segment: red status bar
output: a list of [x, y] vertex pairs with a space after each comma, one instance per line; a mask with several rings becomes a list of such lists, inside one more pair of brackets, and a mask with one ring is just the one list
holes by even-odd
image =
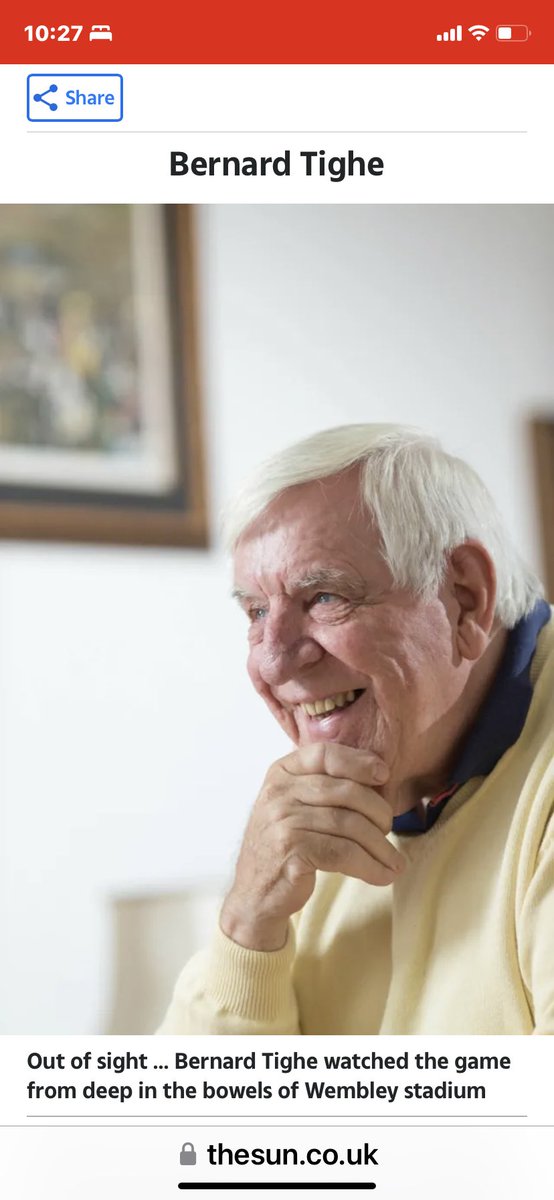
[[286, 0], [262, 6], [258, 0], [234, 0], [230, 4], [213, 1], [179, 8], [157, 3], [149, 15], [121, 0], [87, 0], [86, 4], [72, 5], [72, 0], [33, 2], [30, 10], [20, 3], [7, 6], [4, 14], [0, 60], [6, 64], [48, 64], [291, 63], [447, 64], [554, 63], [554, 6], [519, 0], [498, 0], [461, 6], [454, 0], [406, 8], [390, 5], [372, 5], [369, 0], [344, 0], [338, 5], [322, 0]]

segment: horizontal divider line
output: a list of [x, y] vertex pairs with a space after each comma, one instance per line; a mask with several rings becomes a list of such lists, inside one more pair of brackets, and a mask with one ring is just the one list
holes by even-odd
[[360, 1124], [347, 1123], [322, 1125], [290, 1124], [230, 1124], [226, 1123], [189, 1125], [164, 1123], [150, 1124], [136, 1123], [124, 1125], [104, 1124], [96, 1123], [74, 1124], [58, 1122], [54, 1124], [34, 1122], [34, 1124], [0, 1123], [0, 1128], [35, 1129], [49, 1128], [100, 1129], [119, 1129], [123, 1128], [142, 1129], [162, 1129], [169, 1128], [183, 1130], [183, 1128], [206, 1129], [239, 1129], [317, 1129], [322, 1131], [328, 1129], [356, 1129], [421, 1128], [445, 1129], [458, 1128], [462, 1129], [477, 1128], [511, 1129], [516, 1128], [554, 1128], [554, 1123], [524, 1124], [495, 1124], [428, 1124], [424, 1126], [407, 1123], [402, 1126], [385, 1124], [377, 1126], [370, 1123]]
[[[527, 129], [516, 129], [484, 130], [480, 129], [464, 130], [304, 130], [183, 130], [176, 129], [170, 130], [147, 129], [143, 130], [117, 128], [117, 130], [95, 129], [91, 132], [116, 132], [120, 134], [148, 134], [190, 136], [220, 136], [235, 135], [239, 136], [268, 135], [272, 136], [293, 135], [303, 136], [308, 135], [326, 137], [347, 135], [352, 136], [383, 135], [442, 135], [446, 136], [459, 135], [518, 135], [527, 134]], [[43, 133], [49, 130], [27, 128], [26, 132]], [[46, 119], [46, 124], [62, 126], [63, 121], [50, 121]], [[62, 132], [81, 133], [83, 129], [63, 129]]]
[[[157, 1118], [161, 1120], [165, 1117], [170, 1116], [174, 1119], [189, 1121], [196, 1120], [191, 1114], [129, 1114], [125, 1113], [111, 1114], [76, 1114], [70, 1113], [54, 1114], [40, 1114], [41, 1118], [47, 1117], [52, 1120], [68, 1118], [69, 1116], [74, 1120], [102, 1119], [108, 1116], [115, 1120], [127, 1118], [136, 1119], [148, 1119]], [[429, 1120], [440, 1119], [448, 1120], [464, 1118], [466, 1114], [402, 1114], [388, 1113], [384, 1114], [352, 1114], [362, 1119], [368, 1120], [387, 1119], [404, 1119]], [[467, 1120], [479, 1118], [483, 1120], [492, 1119], [522, 1119], [527, 1118], [528, 1114], [467, 1114]], [[260, 1114], [237, 1114], [236, 1120], [240, 1122], [255, 1117], [259, 1120]], [[322, 1120], [332, 1120], [339, 1119], [342, 1114], [322, 1114]], [[298, 1114], [298, 1119], [313, 1119], [314, 1114]], [[219, 1115], [205, 1114], [214, 1122], [220, 1120]], [[31, 1120], [39, 1119], [39, 1114], [26, 1114], [27, 1118]], [[221, 1120], [228, 1120], [228, 1114], [222, 1114]], [[271, 1119], [270, 1113], [267, 1120]]]

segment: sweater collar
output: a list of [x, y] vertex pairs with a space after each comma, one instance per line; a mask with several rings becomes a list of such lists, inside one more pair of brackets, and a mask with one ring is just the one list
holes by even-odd
[[550, 605], [541, 599], [526, 617], [522, 618], [509, 633], [503, 657], [493, 682], [479, 710], [475, 721], [462, 743], [449, 780], [439, 794], [426, 803], [394, 818], [392, 831], [404, 834], [424, 833], [432, 826], [455, 791], [473, 777], [488, 775], [502, 756], [519, 737], [523, 729], [533, 694], [530, 671], [539, 633], [551, 616]]

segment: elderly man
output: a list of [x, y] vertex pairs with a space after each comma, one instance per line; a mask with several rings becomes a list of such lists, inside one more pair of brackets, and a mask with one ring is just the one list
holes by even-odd
[[249, 621], [248, 671], [253, 685], [297, 748], [270, 766], [255, 803], [213, 944], [184, 968], [161, 1033], [349, 1034], [554, 1034], [554, 626], [538, 580], [516, 555], [485, 486], [469, 466], [417, 431], [394, 426], [354, 425], [319, 433], [268, 461], [239, 496], [229, 515], [229, 539], [234, 551], [235, 594]]

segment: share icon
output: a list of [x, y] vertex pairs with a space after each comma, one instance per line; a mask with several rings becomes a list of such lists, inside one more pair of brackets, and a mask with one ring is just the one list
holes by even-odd
[[33, 100], [37, 102], [43, 102], [52, 112], [57, 111], [58, 105], [54, 102], [50, 102], [43, 98], [50, 93], [56, 93], [58, 90], [58, 85], [52, 84], [41, 94], [37, 93], [33, 96]]

